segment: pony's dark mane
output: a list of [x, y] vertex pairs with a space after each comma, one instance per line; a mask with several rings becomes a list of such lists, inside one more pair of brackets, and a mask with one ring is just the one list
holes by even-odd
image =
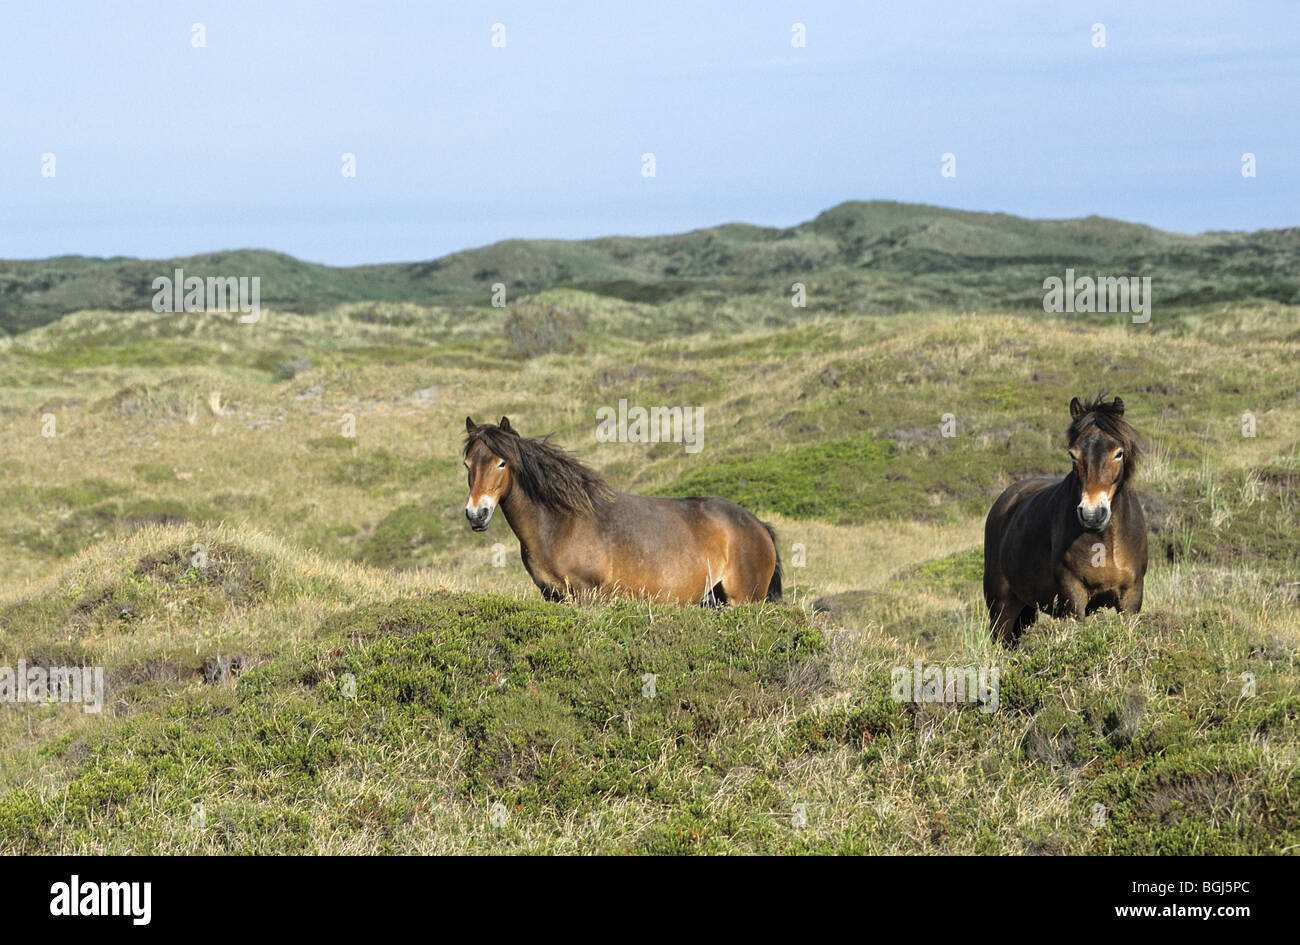
[[575, 514], [592, 513], [601, 504], [613, 498], [614, 492], [599, 474], [582, 463], [565, 450], [549, 442], [549, 438], [523, 438], [496, 425], [484, 424], [466, 435], [463, 454], [467, 458], [475, 442], [481, 442], [494, 454], [506, 460], [517, 482], [531, 500], [546, 507]]
[[1120, 442], [1124, 450], [1126, 459], [1125, 471], [1135, 470], [1144, 452], [1144, 447], [1135, 430], [1123, 417], [1124, 407], [1121, 397], [1106, 403], [1105, 394], [1099, 394], [1081, 404], [1081, 411], [1071, 424], [1067, 432], [1067, 442], [1073, 444], [1080, 434], [1093, 425]]

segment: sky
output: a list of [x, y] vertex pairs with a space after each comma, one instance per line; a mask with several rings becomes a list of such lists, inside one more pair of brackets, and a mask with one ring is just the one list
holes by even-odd
[[[1183, 232], [1300, 226], [1300, 2], [1285, 0], [1106, 2], [874, 2], [696, 2], [685, 4], [598, 2], [190, 2], [8, 3], [0, 16], [0, 259], [73, 254], [162, 258], [226, 249], [267, 248], [334, 265], [423, 260], [508, 238], [573, 238], [670, 233], [735, 221], [789, 227], [847, 199], [889, 199], [1050, 219], [1100, 214]], [[1256, 177], [1241, 175], [1246, 152], [1255, 155]], [[355, 155], [355, 177], [343, 174], [343, 154]], [[806, 46], [793, 46], [795, 24], [803, 24]], [[654, 177], [644, 176], [645, 154], [654, 154]], [[956, 176], [941, 174], [948, 154]]]

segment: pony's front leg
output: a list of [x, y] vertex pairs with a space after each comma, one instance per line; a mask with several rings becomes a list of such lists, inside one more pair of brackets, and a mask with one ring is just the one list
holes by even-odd
[[1119, 612], [1124, 613], [1131, 613], [1135, 614], [1140, 612], [1143, 600], [1143, 585], [1140, 581], [1123, 589], [1119, 597]]
[[1062, 597], [1070, 612], [1076, 619], [1081, 620], [1086, 616], [1088, 600], [1090, 596], [1086, 587], [1080, 579], [1067, 570], [1060, 575], [1059, 584]]

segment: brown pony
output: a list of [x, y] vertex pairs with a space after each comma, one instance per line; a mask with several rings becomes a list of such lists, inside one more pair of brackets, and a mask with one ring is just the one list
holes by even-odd
[[1070, 404], [1071, 423], [1067, 435], [1074, 470], [1062, 479], [1046, 477], [1019, 481], [1002, 492], [986, 519], [984, 554], [984, 593], [994, 638], [1013, 645], [1025, 627], [1035, 621], [1039, 609], [1051, 609], [1055, 615], [1082, 618], [1100, 606], [1111, 606], [1122, 612], [1137, 613], [1141, 608], [1147, 559], [1146, 525], [1133, 480], [1141, 446], [1133, 429], [1123, 418], [1125, 406], [1119, 397], [1108, 403], [1100, 396], [1085, 404], [1074, 398]]
[[614, 492], [598, 474], [546, 439], [520, 438], [504, 416], [498, 425], [478, 425], [467, 416], [464, 456], [470, 494], [464, 513], [475, 531], [485, 530], [498, 506], [520, 542], [523, 565], [548, 601], [578, 594], [624, 594], [651, 601], [714, 604], [780, 600], [782, 571], [773, 528], [733, 502], [717, 497], [661, 498]]

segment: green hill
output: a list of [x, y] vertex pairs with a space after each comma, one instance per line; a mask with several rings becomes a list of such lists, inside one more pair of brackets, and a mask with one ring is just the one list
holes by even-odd
[[954, 307], [1031, 307], [1040, 304], [1042, 279], [1067, 267], [1116, 275], [1151, 275], [1160, 301], [1168, 305], [1258, 298], [1287, 302], [1300, 300], [1300, 229], [1182, 235], [1101, 217], [1055, 221], [888, 202], [846, 202], [805, 223], [784, 229], [732, 224], [661, 237], [608, 237], [581, 241], [509, 240], [424, 262], [335, 268], [264, 250], [242, 250], [163, 260], [66, 256], [43, 260], [0, 261], [0, 331], [13, 334], [80, 310], [148, 310], [153, 295], [152, 280], [179, 268], [194, 276], [260, 276], [263, 305], [307, 314], [347, 302], [486, 303], [493, 283], [504, 282], [512, 295], [568, 286], [631, 301], [654, 301], [668, 296], [712, 292], [788, 291], [787, 280], [814, 282], [827, 275], [836, 304], [854, 311]]
[[[1300, 337], [1295, 306], [1251, 302], [1163, 312], [1143, 326], [1121, 317], [949, 312], [816, 319], [755, 330], [768, 314], [745, 298], [729, 303], [748, 329], [675, 330], [648, 342], [625, 330], [645, 309], [658, 325], [691, 325], [683, 298], [646, 306], [559, 289], [542, 294], [591, 311], [582, 355], [511, 356], [488, 336], [446, 340], [437, 305], [409, 323], [377, 318], [403, 305], [360, 305], [310, 316], [278, 312], [251, 330], [230, 317], [84, 312], [0, 343], [0, 667], [103, 667], [102, 712], [72, 704], [0, 703], [0, 854], [473, 853], [1278, 854], [1300, 843], [1300, 590], [1295, 573], [1300, 517]], [[623, 490], [732, 497], [773, 522], [787, 565], [783, 602], [722, 609], [654, 607], [627, 601], [544, 603], [501, 516], [484, 535], [468, 529], [459, 449], [466, 417], [508, 416], [526, 435], [550, 431]], [[1150, 450], [1138, 477], [1152, 551], [1142, 614], [1039, 619], [1014, 651], [990, 642], [980, 584], [983, 514], [1010, 479], [1064, 471], [1068, 398], [1104, 384], [1122, 395]], [[699, 404], [707, 421], [704, 450], [691, 455], [678, 443], [597, 442], [594, 412], [625, 397], [633, 404]], [[934, 668], [998, 667], [999, 703], [895, 701], [893, 675], [919, 660]], [[957, 418], [956, 437], [940, 432], [945, 412]]]

